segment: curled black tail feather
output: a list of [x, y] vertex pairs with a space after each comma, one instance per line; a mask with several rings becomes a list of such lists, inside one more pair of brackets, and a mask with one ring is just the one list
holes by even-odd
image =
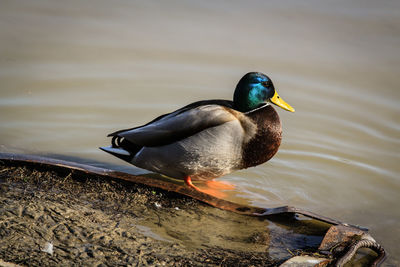
[[121, 147], [121, 139], [123, 139], [119, 136], [113, 136], [111, 142], [112, 147], [115, 148]]

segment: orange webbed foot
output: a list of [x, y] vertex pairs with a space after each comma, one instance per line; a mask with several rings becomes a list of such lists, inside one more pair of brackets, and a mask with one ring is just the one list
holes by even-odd
[[207, 186], [210, 188], [224, 190], [234, 190], [236, 186], [228, 182], [224, 181], [208, 180], [210, 181], [206, 181]]
[[184, 180], [187, 186], [191, 187], [197, 191], [213, 196], [219, 198], [224, 198], [228, 195], [224, 193], [219, 190], [232, 190], [235, 188], [234, 185], [232, 185], [226, 182], [219, 182], [212, 180], [205, 183], [206, 184], [208, 188], [202, 188], [202, 189], [194, 185], [191, 180], [190, 176], [186, 176]]

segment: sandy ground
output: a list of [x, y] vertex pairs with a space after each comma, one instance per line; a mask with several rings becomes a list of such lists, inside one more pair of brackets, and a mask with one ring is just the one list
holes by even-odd
[[194, 200], [176, 194], [139, 185], [116, 181], [105, 180], [98, 176], [77, 174], [69, 171], [57, 172], [34, 168], [7, 166], [3, 162], [0, 166], [0, 259], [5, 262], [33, 266], [77, 265], [104, 266], [139, 266], [143, 265], [158, 266], [183, 265], [200, 266], [274, 266], [283, 259], [271, 259], [268, 252], [271, 238], [265, 221], [252, 219], [239, 215], [213, 208]]

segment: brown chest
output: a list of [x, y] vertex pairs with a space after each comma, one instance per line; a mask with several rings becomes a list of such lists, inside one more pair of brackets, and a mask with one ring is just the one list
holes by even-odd
[[247, 143], [243, 144], [243, 148], [242, 161], [241, 168], [246, 168], [258, 165], [263, 163], [269, 160], [275, 155], [279, 148], [281, 142], [282, 134], [282, 130], [280, 121], [279, 117], [277, 113], [271, 105], [270, 105], [247, 115], [253, 120], [253, 122], [257, 125], [257, 129], [256, 133]]

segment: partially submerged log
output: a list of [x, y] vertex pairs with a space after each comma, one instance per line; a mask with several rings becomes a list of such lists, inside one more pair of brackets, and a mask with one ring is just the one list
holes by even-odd
[[0, 257], [3, 261], [26, 265], [53, 265], [57, 264], [78, 265], [174, 265], [275, 266], [279, 265], [286, 266], [308, 266], [313, 262], [319, 266], [336, 265], [341, 266], [353, 258], [359, 248], [366, 247], [371, 249], [357, 257], [357, 262], [366, 265], [378, 265], [384, 260], [385, 252], [368, 233], [366, 229], [348, 224], [293, 207], [264, 208], [240, 205], [199, 192], [185, 186], [157, 179], [45, 157], [0, 153]]

